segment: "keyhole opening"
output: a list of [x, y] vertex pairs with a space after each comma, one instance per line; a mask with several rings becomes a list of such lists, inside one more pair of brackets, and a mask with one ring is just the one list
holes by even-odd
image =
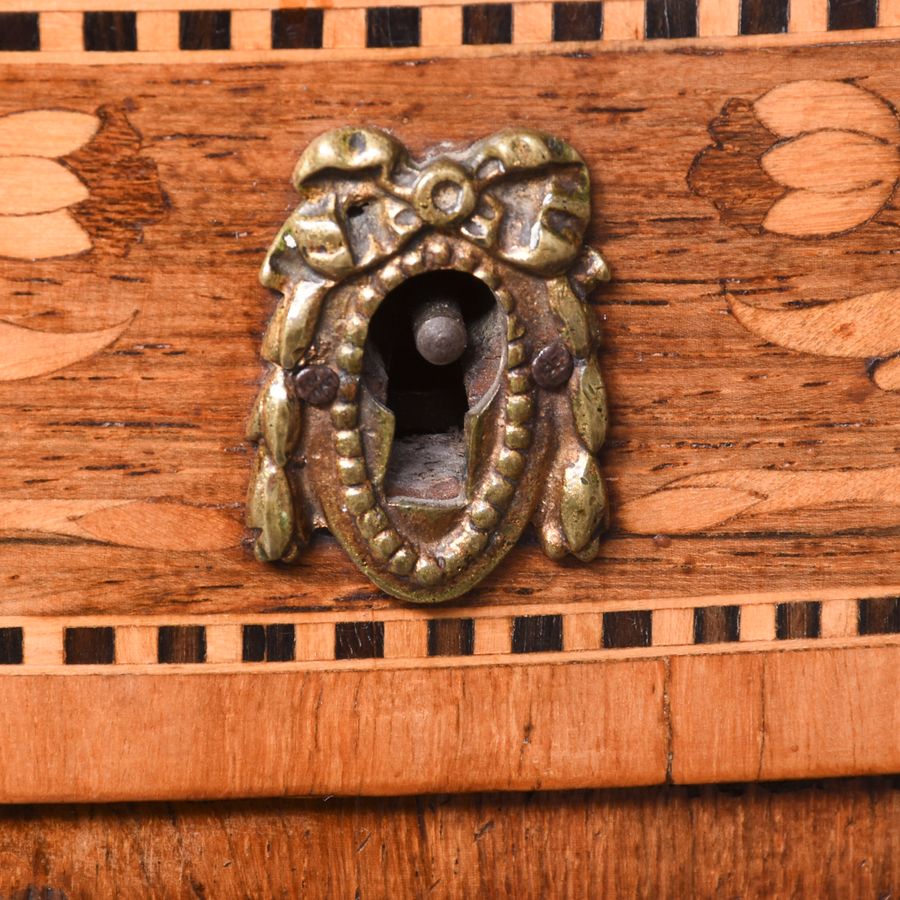
[[[492, 291], [479, 279], [466, 272], [442, 270], [411, 277], [388, 294], [372, 320], [366, 359], [366, 384], [395, 417], [394, 439], [384, 483], [387, 495], [447, 500], [460, 496], [466, 477], [465, 416], [475, 406], [493, 381], [495, 370], [495, 348], [499, 325], [498, 308]], [[450, 311], [457, 311], [465, 331], [465, 350], [449, 364], [437, 365], [425, 358], [416, 345], [417, 329], [422, 329], [422, 311], [444, 303]]]

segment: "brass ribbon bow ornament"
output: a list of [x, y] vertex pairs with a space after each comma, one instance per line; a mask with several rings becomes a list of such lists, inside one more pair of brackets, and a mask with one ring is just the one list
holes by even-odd
[[[328, 132], [312, 142], [297, 163], [291, 181], [304, 199], [284, 224], [270, 250], [260, 275], [263, 285], [281, 291], [287, 280], [298, 281], [297, 262], [301, 260], [309, 269], [309, 287], [294, 298], [286, 297], [266, 335], [263, 356], [289, 369], [309, 344], [308, 332], [296, 333], [297, 322], [314, 329], [317, 321], [317, 307], [334, 283], [391, 258], [427, 226], [455, 233], [504, 260], [544, 278], [567, 270], [582, 250], [583, 235], [590, 216], [590, 178], [583, 160], [567, 143], [535, 132], [509, 129], [482, 140], [461, 154], [443, 156], [417, 169], [402, 144], [380, 129], [345, 127]], [[577, 274], [585, 291], [610, 275], [603, 259], [587, 247]], [[523, 179], [540, 179], [539, 191], [521, 191]], [[515, 206], [515, 218], [506, 215], [507, 206]], [[536, 196], [540, 202], [521, 202]]]
[[[384, 558], [389, 574], [379, 572], [379, 555], [328, 513], [329, 478], [310, 470], [301, 478], [285, 472], [301, 443], [301, 403], [291, 388], [290, 370], [332, 362], [342, 375], [340, 400], [359, 401], [348, 381], [360, 373], [369, 319], [384, 295], [357, 305], [355, 333], [338, 348], [339, 336], [324, 334], [322, 306], [334, 291], [349, 283], [383, 280], [394, 256], [408, 259], [403, 275], [441, 266], [424, 260], [424, 244], [435, 234], [460, 257], [468, 245], [479, 259], [495, 259], [521, 283], [526, 276], [547, 295], [543, 307], [555, 316], [556, 328], [575, 360], [569, 417], [589, 457], [602, 445], [606, 419], [605, 397], [594, 353], [599, 337], [596, 320], [584, 303], [588, 290], [610, 276], [603, 258], [581, 242], [590, 217], [590, 178], [584, 161], [572, 147], [557, 138], [525, 129], [499, 131], [461, 151], [439, 153], [424, 163], [415, 161], [394, 137], [377, 129], [345, 127], [323, 134], [307, 147], [294, 170], [293, 182], [302, 200], [276, 236], [262, 269], [261, 283], [284, 294], [263, 339], [263, 357], [275, 365], [260, 394], [248, 434], [260, 444], [249, 500], [249, 525], [261, 529], [254, 546], [261, 560], [292, 559], [314, 525], [327, 525], [371, 578], [388, 592], [418, 600], [444, 599], [464, 592], [442, 557], [423, 564], [421, 548], [411, 547], [402, 560]], [[595, 496], [586, 499], [587, 509], [560, 516], [560, 503], [579, 492], [561, 487], [556, 503], [533, 500], [521, 523], [506, 530], [509, 547], [530, 518], [537, 520], [545, 550], [556, 559], [568, 551], [586, 559], [596, 554], [607, 511], [602, 483], [594, 461], [581, 459], [580, 470]], [[484, 277], [513, 323], [515, 301]], [[427, 598], [398, 582], [426, 571], [418, 583], [432, 590]], [[383, 497], [376, 496], [379, 518], [393, 519]], [[346, 308], [328, 329], [342, 329], [352, 315]], [[372, 477], [365, 494], [378, 493], [378, 477]], [[526, 353], [524, 339], [521, 352], [508, 346], [510, 361]], [[407, 557], [416, 557], [410, 572], [404, 572]], [[455, 584], [435, 588], [445, 575]], [[460, 268], [449, 257], [443, 268]], [[555, 480], [565, 485], [564, 471]]]

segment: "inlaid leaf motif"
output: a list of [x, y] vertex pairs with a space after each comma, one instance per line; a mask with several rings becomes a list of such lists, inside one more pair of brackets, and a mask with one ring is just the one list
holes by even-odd
[[629, 501], [618, 509], [617, 523], [623, 530], [635, 534], [686, 534], [713, 529], [737, 518], [805, 509], [810, 510], [845, 505], [852, 510], [870, 505], [900, 506], [900, 466], [873, 469], [784, 471], [774, 470], [728, 470], [686, 477], [670, 483], [657, 490]]
[[242, 528], [232, 515], [221, 510], [168, 501], [86, 500], [0, 500], [0, 534], [50, 534], [142, 549], [172, 552], [203, 552], [227, 549], [238, 545], [242, 537]]
[[89, 196], [88, 188], [78, 176], [56, 159], [77, 150], [94, 136], [99, 125], [98, 117], [78, 112], [59, 110], [29, 110], [0, 117], [0, 256], [35, 260], [69, 256], [85, 252], [91, 248], [91, 237], [69, 212], [69, 208], [86, 201]]
[[835, 357], [876, 357], [894, 354], [900, 349], [900, 289], [890, 289], [817, 306], [795, 309], [771, 309], [753, 306], [735, 297], [729, 298], [729, 304], [733, 314], [744, 327], [768, 341], [790, 349], [813, 354]]
[[0, 320], [0, 381], [10, 381], [40, 376], [57, 370], [89, 357], [116, 341], [133, 320], [133, 316], [125, 321], [106, 329], [86, 332], [60, 333], [38, 331]]
[[239, 545], [243, 532], [239, 524], [230, 514], [220, 510], [195, 507], [181, 503], [143, 501], [130, 503], [92, 512], [80, 519], [78, 524], [89, 537], [108, 543], [153, 550], [191, 552], [222, 550]]
[[770, 308], [753, 305], [733, 296], [727, 298], [731, 311], [742, 326], [768, 341], [795, 351], [831, 357], [870, 359], [869, 373], [874, 384], [883, 390], [900, 390], [900, 367], [897, 363], [897, 355], [900, 350], [900, 289], [888, 289], [835, 302], [800, 308]]
[[[65, 110], [27, 110], [0, 117], [0, 257], [28, 260], [60, 259], [85, 253], [96, 247], [123, 256], [140, 237], [142, 226], [159, 220], [167, 205], [154, 161], [141, 156], [141, 140], [122, 108], [106, 106], [95, 115]], [[132, 319], [106, 329], [71, 333], [44, 333], [10, 322], [0, 322], [0, 381], [34, 377], [52, 372], [88, 357], [116, 340]]]
[[879, 182], [893, 182], [897, 172], [898, 152], [894, 145], [869, 136], [845, 131], [825, 130], [799, 136], [788, 142], [776, 145], [764, 154], [761, 160], [762, 167], [773, 179], [790, 188], [832, 193], [840, 193], [865, 189]]
[[750, 509], [762, 499], [761, 495], [728, 486], [695, 486], [692, 482], [671, 486], [637, 498], [622, 505], [618, 510], [617, 523], [626, 532], [637, 534], [687, 534], [706, 530], [740, 515]]

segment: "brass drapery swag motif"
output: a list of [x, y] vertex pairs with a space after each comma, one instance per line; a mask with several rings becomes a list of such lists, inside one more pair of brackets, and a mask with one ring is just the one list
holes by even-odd
[[[271, 365], [253, 410], [248, 435], [258, 445], [248, 498], [248, 525], [255, 530], [254, 547], [260, 561], [295, 560], [314, 528], [328, 527], [361, 570], [387, 593], [416, 602], [446, 601], [467, 592], [504, 557], [531, 520], [549, 557], [594, 558], [607, 520], [607, 499], [596, 457], [605, 439], [608, 412], [596, 354], [600, 338], [597, 319], [585, 302], [590, 289], [610, 276], [601, 255], [581, 243], [590, 215], [590, 183], [586, 164], [571, 146], [556, 138], [528, 129], [503, 130], [460, 151], [438, 150], [419, 162], [394, 137], [377, 129], [345, 127], [320, 135], [302, 154], [292, 178], [302, 200], [280, 230], [262, 266], [261, 283], [283, 294], [263, 339], [262, 356]], [[437, 469], [453, 456], [440, 449], [453, 444], [455, 432], [426, 438], [403, 436], [389, 401], [391, 350], [378, 345], [373, 321], [384, 301], [417, 276], [462, 272], [492, 299], [468, 325], [471, 342], [461, 363], [468, 405], [459, 434], [461, 474], [443, 479], [432, 495], [423, 486], [434, 473], [422, 468], [433, 453]], [[406, 475], [392, 479], [394, 460], [414, 456]]]

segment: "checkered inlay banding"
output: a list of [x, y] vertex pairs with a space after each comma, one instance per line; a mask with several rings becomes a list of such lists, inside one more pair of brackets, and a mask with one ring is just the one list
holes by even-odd
[[211, 616], [171, 622], [84, 620], [61, 621], [37, 617], [0, 623], [0, 665], [4, 667], [82, 666], [235, 664], [252, 666], [329, 661], [412, 659], [543, 654], [570, 656], [583, 652], [684, 650], [764, 643], [776, 648], [781, 642], [826, 640], [859, 641], [900, 634], [900, 595], [855, 598], [762, 598], [747, 602], [670, 602], [652, 609], [602, 609], [596, 604], [571, 604], [561, 611], [515, 608], [473, 609], [469, 615], [369, 613], [356, 617], [334, 612], [317, 621], [308, 616], [234, 623]]
[[191, 53], [199, 62], [209, 52], [355, 51], [422, 48], [431, 52], [465, 46], [514, 45], [526, 50], [562, 42], [596, 43], [600, 47], [619, 40], [663, 40], [793, 34], [868, 30], [876, 40], [880, 28], [900, 27], [900, 0], [765, 0], [751, 3], [746, 0], [565, 0], [558, 2], [498, 2], [437, 5], [375, 0], [368, 5], [279, 3], [268, 7], [256, 0], [233, 0], [214, 10], [198, 0], [173, 0], [173, 9], [147, 8], [138, 0], [96, 10], [74, 0], [56, 0], [51, 8], [16, 0], [13, 11], [0, 12], [0, 53], [83, 53], [87, 62], [98, 54], [126, 54], [132, 57], [169, 52]]

